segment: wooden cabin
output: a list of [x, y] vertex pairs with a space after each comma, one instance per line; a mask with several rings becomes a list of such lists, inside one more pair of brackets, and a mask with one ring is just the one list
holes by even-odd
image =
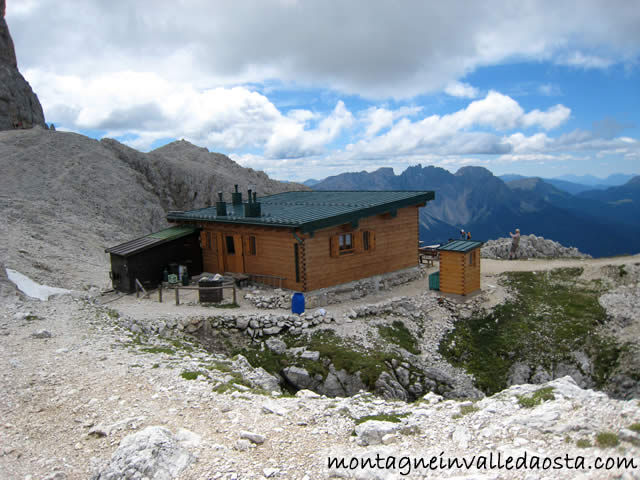
[[187, 266], [189, 276], [202, 273], [202, 255], [199, 239], [199, 229], [193, 226], [174, 226], [104, 250], [111, 256], [111, 270], [110, 275], [114, 289], [124, 292], [135, 293], [135, 280], [138, 279], [145, 288], [149, 287], [154, 288], [162, 282], [164, 269], [172, 264]]
[[236, 188], [230, 204], [220, 199], [215, 206], [187, 212], [170, 212], [167, 217], [169, 221], [201, 228], [203, 270], [214, 273], [231, 272], [278, 278], [283, 288], [306, 292], [418, 265], [418, 209], [434, 198], [434, 193], [429, 191], [364, 191], [354, 192], [321, 191], [289, 192], [259, 198], [249, 190], [249, 200], [245, 203]]
[[468, 295], [480, 289], [480, 248], [484, 242], [466, 240], [454, 240], [437, 248], [440, 260], [439, 281], [439, 290], [444, 293], [450, 293], [460, 295]]

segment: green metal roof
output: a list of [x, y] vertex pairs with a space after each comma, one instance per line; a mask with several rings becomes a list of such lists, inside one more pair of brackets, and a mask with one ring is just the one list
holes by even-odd
[[288, 192], [257, 198], [261, 205], [261, 215], [257, 217], [245, 217], [243, 213], [243, 205], [234, 205], [227, 203], [227, 216], [217, 216], [215, 206], [184, 212], [169, 212], [167, 219], [171, 221], [183, 221], [229, 223], [295, 228], [305, 233], [328, 227], [356, 221], [362, 218], [394, 211], [399, 208], [425, 203], [435, 198], [434, 192], [430, 191], [305, 191], [303, 192]]
[[104, 250], [105, 252], [126, 257], [135, 253], [138, 253], [154, 246], [162, 244], [185, 236], [194, 233], [198, 228], [190, 226], [174, 226], [124, 243]]
[[437, 248], [437, 250], [442, 251], [446, 251], [461, 252], [465, 253], [480, 247], [483, 245], [483, 242], [470, 240], [453, 240], [448, 243]]

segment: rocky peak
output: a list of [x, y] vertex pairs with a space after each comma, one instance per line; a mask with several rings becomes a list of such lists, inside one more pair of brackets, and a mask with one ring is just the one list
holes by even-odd
[[0, 10], [1, 14], [0, 19], [0, 62], [9, 64], [11, 66], [17, 68], [17, 62], [13, 42], [9, 32], [8, 26], [5, 20], [6, 3], [5, 0], [0, 0]]
[[38, 125], [46, 127], [43, 111], [40, 102], [28, 83], [17, 69], [17, 61], [13, 42], [5, 18], [6, 0], [0, 0], [0, 46], [0, 130], [6, 130], [28, 128]]

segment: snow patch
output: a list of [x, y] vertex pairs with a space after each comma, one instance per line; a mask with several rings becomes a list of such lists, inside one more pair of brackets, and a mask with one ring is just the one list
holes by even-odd
[[14, 270], [6, 268], [8, 269], [5, 269], [9, 280], [15, 284], [17, 288], [29, 297], [36, 298], [42, 301], [47, 301], [50, 296], [54, 295], [71, 293], [70, 290], [42, 285], [37, 283], [28, 277]]

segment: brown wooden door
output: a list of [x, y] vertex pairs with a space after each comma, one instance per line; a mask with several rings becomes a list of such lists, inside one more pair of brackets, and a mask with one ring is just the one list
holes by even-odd
[[222, 238], [223, 245], [222, 246], [224, 253], [224, 259], [225, 271], [229, 272], [242, 273], [245, 271], [244, 266], [243, 247], [242, 236], [238, 235], [223, 233]]
[[218, 251], [219, 247], [219, 241], [218, 236], [215, 232], [203, 231], [201, 234], [201, 244], [203, 255], [203, 271], [211, 273], [221, 273]]

